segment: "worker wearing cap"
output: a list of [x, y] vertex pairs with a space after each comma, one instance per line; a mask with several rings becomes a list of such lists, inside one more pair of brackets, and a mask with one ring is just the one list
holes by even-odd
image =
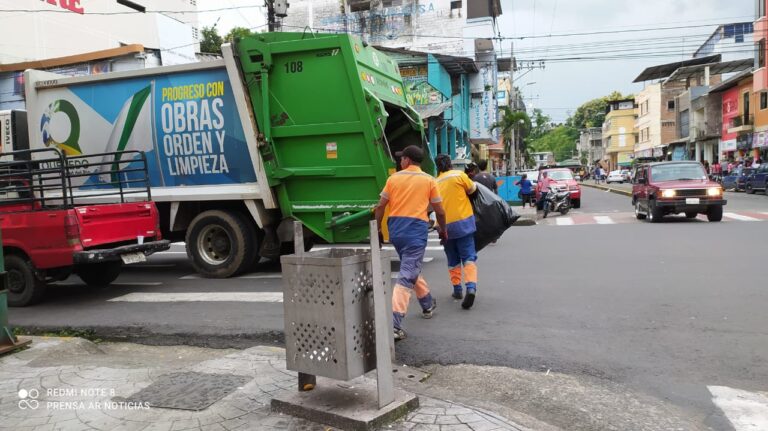
[[394, 174], [388, 179], [375, 212], [376, 219], [380, 229], [385, 210], [389, 206], [388, 226], [390, 241], [400, 257], [400, 269], [397, 281], [393, 290], [393, 321], [395, 342], [404, 339], [406, 334], [402, 326], [407, 310], [412, 290], [414, 290], [423, 311], [422, 317], [431, 319], [437, 303], [430, 293], [427, 283], [421, 275], [423, 258], [426, 250], [429, 226], [428, 209], [431, 205], [435, 213], [439, 226], [445, 227], [445, 216], [435, 178], [421, 170], [419, 166], [423, 160], [423, 152], [418, 146], [408, 146], [401, 152], [395, 153], [400, 159], [401, 171]]
[[[453, 288], [453, 297], [458, 300], [463, 298], [461, 306], [465, 309], [470, 309], [474, 303], [477, 287], [477, 270], [476, 263], [477, 257], [474, 240], [474, 234], [476, 230], [474, 214], [469, 197], [477, 191], [477, 187], [467, 174], [459, 170], [453, 170], [450, 156], [446, 154], [441, 154], [436, 157], [435, 161], [438, 171], [437, 183], [446, 213], [446, 239], [443, 244], [449, 267], [449, 275]], [[466, 296], [463, 295], [462, 278], [462, 267], [466, 291]]]

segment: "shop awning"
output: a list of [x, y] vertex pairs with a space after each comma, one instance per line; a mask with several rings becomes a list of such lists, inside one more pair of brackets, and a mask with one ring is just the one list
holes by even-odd
[[436, 117], [443, 113], [444, 111], [452, 106], [452, 102], [448, 101], [449, 102], [444, 102], [435, 104], [421, 105], [417, 105], [413, 107], [420, 115], [423, 119], [427, 119], [432, 117]]

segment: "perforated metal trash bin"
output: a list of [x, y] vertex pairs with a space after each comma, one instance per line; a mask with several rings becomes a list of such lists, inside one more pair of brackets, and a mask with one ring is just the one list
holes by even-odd
[[[299, 372], [341, 380], [350, 380], [376, 368], [376, 350], [373, 290], [373, 279], [371, 271], [371, 253], [365, 250], [345, 249], [331, 249], [281, 257], [283, 276], [286, 354], [287, 369]], [[387, 311], [392, 309], [392, 294], [390, 284], [390, 255], [382, 250], [382, 276]], [[392, 328], [392, 313], [387, 312], [387, 328]], [[393, 337], [389, 336], [389, 343], [393, 343]]]

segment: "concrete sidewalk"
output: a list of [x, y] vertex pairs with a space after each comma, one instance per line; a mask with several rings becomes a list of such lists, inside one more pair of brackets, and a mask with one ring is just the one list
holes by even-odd
[[[285, 369], [284, 349], [274, 347], [259, 346], [242, 350], [201, 348], [181, 346], [160, 347], [123, 343], [94, 343], [80, 338], [35, 337], [30, 349], [0, 357], [0, 430], [17, 431], [141, 430], [147, 431], [204, 430], [331, 430], [328, 426], [270, 412], [270, 400], [275, 394], [296, 390], [296, 374]], [[420, 408], [403, 419], [384, 428], [388, 430], [461, 430], [466, 431], [527, 429], [491, 412], [449, 401], [420, 395]]]

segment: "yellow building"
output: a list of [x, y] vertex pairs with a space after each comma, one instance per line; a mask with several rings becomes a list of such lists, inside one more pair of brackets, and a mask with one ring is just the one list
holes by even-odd
[[621, 167], [629, 167], [635, 150], [636, 136], [635, 128], [636, 114], [634, 99], [626, 99], [609, 102], [603, 126], [603, 146], [605, 150], [606, 157], [609, 162], [609, 170], [615, 170]]

